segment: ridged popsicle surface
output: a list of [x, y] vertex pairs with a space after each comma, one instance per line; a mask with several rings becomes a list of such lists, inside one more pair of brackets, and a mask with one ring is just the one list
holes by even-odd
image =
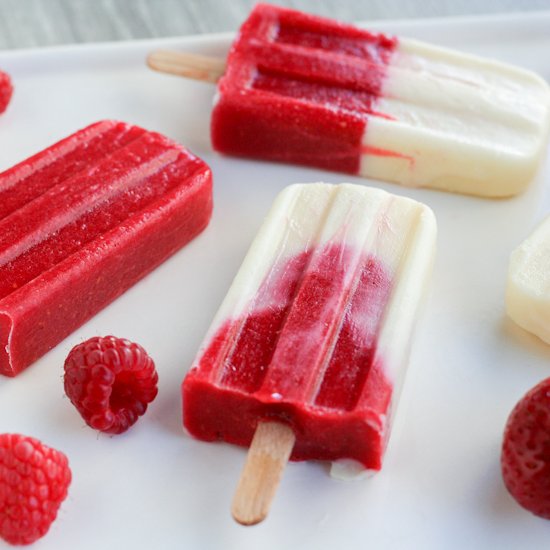
[[0, 343], [0, 373], [14, 375], [112, 300], [201, 231], [209, 221], [211, 212], [211, 173], [205, 163], [178, 144], [159, 134], [117, 121], [102, 121], [80, 131], [0, 174]]
[[292, 458], [333, 460], [351, 457], [369, 468], [379, 469], [389, 430], [391, 412], [405, 371], [406, 355], [413, 320], [429, 271], [435, 239], [435, 222], [427, 206], [380, 191], [351, 185], [311, 184], [292, 186], [280, 195], [246, 258], [208, 334], [197, 360], [183, 383], [184, 424], [193, 435], [206, 440], [220, 439], [247, 446], [260, 419], [279, 419], [292, 425], [297, 438]]

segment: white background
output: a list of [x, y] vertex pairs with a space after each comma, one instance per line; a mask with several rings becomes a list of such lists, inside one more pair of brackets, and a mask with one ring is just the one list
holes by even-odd
[[[181, 549], [369, 548], [478, 549], [544, 548], [550, 539], [550, 523], [521, 510], [503, 488], [498, 464], [503, 424], [516, 401], [533, 385], [550, 374], [550, 348], [513, 325], [504, 315], [503, 295], [509, 253], [550, 209], [550, 170], [547, 163], [526, 193], [511, 200], [493, 201], [426, 190], [414, 190], [374, 181], [372, 185], [426, 202], [435, 211], [439, 226], [439, 246], [431, 293], [415, 340], [407, 380], [382, 473], [370, 479], [342, 483], [329, 478], [326, 464], [290, 463], [269, 517], [263, 525], [247, 529], [232, 523], [228, 508], [245, 455], [243, 448], [194, 441], [182, 431], [179, 386], [206, 330], [273, 198], [283, 186], [297, 181], [367, 181], [317, 170], [221, 157], [210, 150], [208, 131], [212, 87], [148, 71], [143, 62], [147, 52], [161, 46], [223, 55], [229, 43], [229, 37], [207, 37], [0, 54], [0, 66], [12, 74], [17, 89], [8, 112], [0, 118], [0, 170], [86, 125], [102, 118], [116, 118], [162, 132], [182, 142], [212, 165], [215, 179], [215, 211], [210, 227], [197, 239], [14, 380], [0, 378], [0, 432], [13, 431], [37, 437], [68, 454], [74, 477], [70, 493], [48, 535], [34, 546], [41, 549]], [[160, 375], [160, 392], [146, 415], [126, 434], [114, 437], [99, 435], [87, 427], [62, 392], [62, 364], [72, 346], [96, 334], [128, 337], [142, 344], [154, 358]], [[550, 15], [431, 22], [385, 23], [378, 28], [516, 63], [535, 70], [550, 80]]]

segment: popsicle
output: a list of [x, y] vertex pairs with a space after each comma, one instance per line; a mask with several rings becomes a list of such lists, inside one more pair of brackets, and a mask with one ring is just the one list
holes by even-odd
[[8, 74], [0, 70], [0, 114], [5, 111], [11, 98], [13, 90], [13, 87], [11, 83], [11, 80]]
[[249, 446], [258, 427], [275, 423], [287, 427], [292, 435], [287, 438], [293, 460], [351, 460], [365, 469], [380, 470], [391, 423], [404, 377], [411, 332], [421, 297], [427, 284], [435, 248], [436, 224], [432, 211], [423, 204], [375, 189], [349, 184], [295, 184], [285, 189], [278, 197], [252, 245], [207, 334], [197, 357], [182, 386], [184, 425], [193, 436], [206, 441], [222, 440], [238, 445]]
[[[550, 88], [542, 78], [524, 69], [408, 39], [369, 32], [353, 26], [271, 5], [258, 4], [242, 26], [230, 50], [224, 75], [219, 81], [211, 122], [211, 136], [214, 149], [224, 154], [307, 165], [413, 186], [421, 186], [490, 197], [503, 197], [520, 193], [534, 176], [545, 150], [550, 122]], [[191, 56], [160, 52], [150, 55], [149, 64], [155, 69], [213, 81], [224, 71], [214, 63], [207, 64], [200, 58], [194, 64]]]
[[180, 145], [161, 135], [126, 123], [108, 120], [92, 124], [0, 174], [0, 373], [9, 376], [16, 375], [202, 231], [209, 222], [212, 207], [211, 172], [207, 165]]
[[550, 344], [550, 215], [539, 225], [531, 235], [512, 252], [510, 260], [506, 293], [506, 306], [508, 315], [520, 326]]

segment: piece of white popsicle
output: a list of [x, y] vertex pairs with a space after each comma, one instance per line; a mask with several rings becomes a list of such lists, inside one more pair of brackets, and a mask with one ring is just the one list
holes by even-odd
[[506, 306], [508, 315], [520, 326], [550, 344], [550, 215], [538, 226], [532, 234], [513, 251], [510, 260], [506, 293]]

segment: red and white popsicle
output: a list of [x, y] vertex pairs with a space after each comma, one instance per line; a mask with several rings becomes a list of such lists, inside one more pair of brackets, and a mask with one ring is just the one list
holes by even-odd
[[203, 230], [209, 222], [212, 208], [212, 177], [207, 165], [179, 144], [159, 134], [122, 122], [102, 121], [81, 130], [0, 174], [0, 374], [14, 376], [38, 358]]
[[[225, 154], [309, 165], [419, 187], [423, 186], [476, 195], [495, 197], [514, 195], [523, 189], [533, 177], [544, 153], [550, 124], [550, 90], [546, 82], [533, 73], [520, 68], [407, 39], [387, 36], [293, 10], [259, 3], [242, 26], [230, 50], [224, 74], [219, 81], [212, 117], [211, 132], [213, 148]], [[156, 69], [215, 81], [224, 70], [224, 65], [203, 64], [201, 59], [186, 72], [185, 67], [192, 61], [189, 57], [160, 52], [149, 57], [149, 64]]]
[[[379, 470], [405, 372], [412, 329], [418, 307], [427, 284], [435, 248], [436, 226], [432, 210], [416, 201], [374, 189], [349, 184], [333, 185], [319, 183], [289, 186], [278, 196], [211, 326], [195, 362], [183, 383], [184, 424], [191, 434], [206, 441], [222, 440], [247, 447], [264, 426], [278, 425], [286, 428], [286, 444], [293, 460], [351, 460], [364, 469]], [[242, 523], [257, 523], [267, 511], [248, 513], [238, 508], [234, 513]]]

